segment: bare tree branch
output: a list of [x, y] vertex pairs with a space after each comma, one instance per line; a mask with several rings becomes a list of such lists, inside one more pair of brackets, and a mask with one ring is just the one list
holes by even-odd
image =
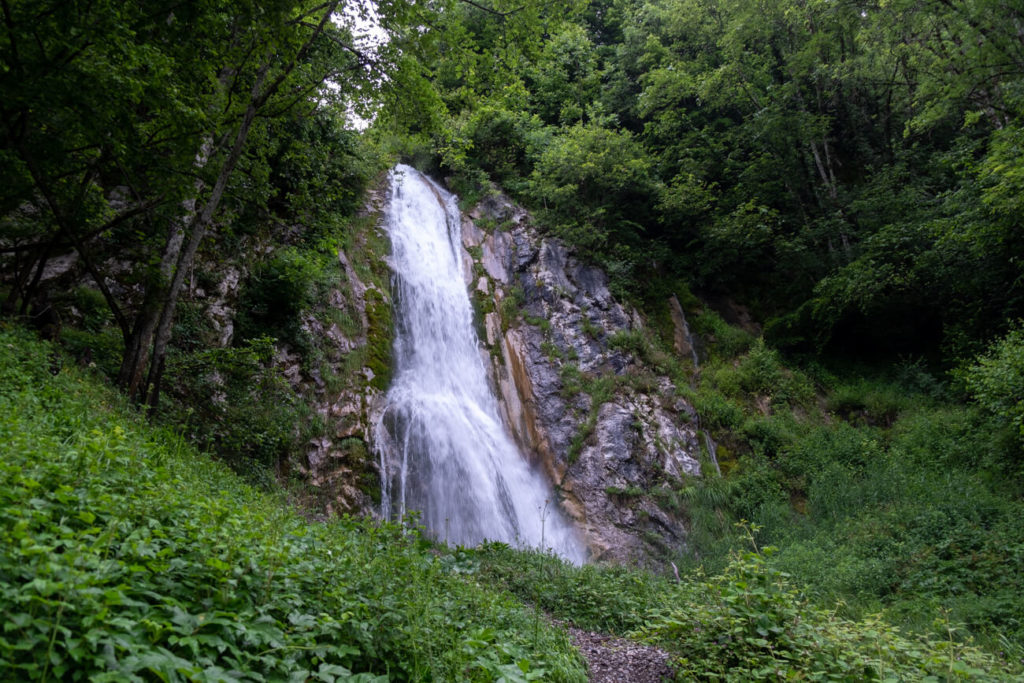
[[482, 5], [472, 0], [459, 0], [478, 9], [479, 9], [504, 19], [523, 10], [525, 5], [521, 6], [517, 8], [506, 12], [502, 12]]

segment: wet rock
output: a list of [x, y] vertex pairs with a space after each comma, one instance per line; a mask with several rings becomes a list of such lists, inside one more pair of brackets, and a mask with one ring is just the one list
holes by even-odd
[[479, 264], [491, 279], [498, 304], [518, 289], [521, 302], [520, 314], [502, 334], [497, 314], [485, 318], [486, 346], [490, 349], [492, 384], [496, 387], [505, 420], [519, 445], [558, 485], [563, 510], [584, 531], [593, 559], [653, 564], [658, 551], [685, 543], [686, 521], [657, 507], [650, 492], [688, 476], [700, 476], [694, 409], [675, 395], [675, 388], [667, 377], [658, 377], [631, 353], [608, 347], [612, 335], [643, 328], [642, 316], [616, 302], [610, 291], [607, 277], [600, 269], [581, 262], [559, 240], [539, 235], [526, 212], [505, 199], [489, 198], [469, 214], [477, 218], [503, 216], [507, 227], [482, 238]]
[[[378, 476], [376, 462], [371, 458], [373, 430], [382, 409], [381, 391], [370, 384], [376, 376], [368, 366], [352, 368], [348, 360], [351, 354], [362, 353], [370, 342], [370, 318], [366, 303], [371, 289], [376, 300], [389, 301], [388, 293], [362, 281], [345, 252], [338, 252], [338, 265], [344, 276], [344, 282], [330, 291], [324, 305], [343, 313], [355, 323], [347, 334], [334, 322], [325, 325], [330, 316], [308, 314], [302, 318], [302, 326], [320, 345], [322, 367], [334, 376], [330, 383], [321, 375], [319, 367], [303, 374], [300, 357], [286, 348], [278, 350], [275, 362], [283, 371], [286, 377], [328, 426], [325, 433], [307, 444], [304, 461], [296, 465], [309, 487], [301, 502], [305, 507], [324, 512], [328, 515], [345, 513], [379, 515], [378, 508], [368, 494], [367, 482]], [[375, 191], [370, 193], [366, 213], [374, 213], [384, 199]], [[384, 260], [387, 256], [379, 253], [378, 258]]]
[[469, 217], [476, 221], [487, 219], [499, 223], [514, 219], [516, 215], [522, 213], [522, 209], [510, 202], [507, 197], [499, 193], [492, 192], [486, 194], [469, 212]]
[[480, 246], [486, 235], [481, 229], [477, 227], [475, 223], [464, 215], [461, 224], [461, 234], [463, 246], [467, 248]]
[[673, 341], [674, 349], [680, 356], [691, 359], [696, 368], [699, 364], [697, 353], [683, 309], [677, 297], [673, 295], [669, 300], [669, 308], [674, 328]]
[[79, 256], [77, 252], [70, 252], [70, 253], [50, 258], [47, 262], [40, 277], [40, 282], [46, 282], [60, 277], [70, 272], [79, 260]]

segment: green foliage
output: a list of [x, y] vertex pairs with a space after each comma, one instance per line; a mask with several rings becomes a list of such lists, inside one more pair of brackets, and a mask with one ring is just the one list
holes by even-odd
[[969, 391], [982, 408], [1009, 424], [1024, 447], [1024, 327], [1016, 328], [992, 344], [987, 352], [963, 373]]
[[98, 290], [88, 287], [80, 286], [72, 293], [74, 305], [78, 310], [82, 320], [82, 327], [89, 332], [98, 332], [109, 322], [110, 314], [103, 296]]
[[652, 176], [652, 164], [643, 149], [628, 132], [615, 131], [593, 125], [578, 125], [569, 129], [543, 151], [531, 175], [529, 193], [535, 203], [544, 207], [543, 215], [558, 235], [587, 252], [601, 254], [635, 243], [644, 223], [644, 216], [650, 212], [657, 186]]
[[525, 294], [520, 286], [513, 286], [509, 291], [506, 297], [501, 300], [498, 305], [498, 310], [503, 331], [507, 331], [521, 313], [521, 309], [525, 298]]
[[1024, 312], [1021, 292], [1020, 145], [1024, 64], [1014, 26], [1024, 19], [1019, 9], [994, 0], [963, 5], [931, 1], [871, 6], [731, 0], [710, 6], [694, 0], [641, 0], [566, 7], [527, 2], [506, 17], [463, 2], [444, 9], [431, 25], [447, 47], [425, 53], [417, 74], [441, 104], [430, 107], [429, 125], [442, 166], [467, 179], [489, 174], [530, 204], [541, 223], [606, 267], [615, 292], [643, 296], [652, 275], [685, 280], [700, 292], [746, 299], [769, 325], [769, 337], [798, 349], [861, 347], [891, 358], [902, 352], [930, 353], [940, 349], [952, 361], [977, 351], [977, 345]]
[[323, 253], [290, 247], [278, 251], [269, 259], [256, 266], [242, 287], [237, 324], [237, 338], [244, 341], [262, 336], [271, 336], [305, 351], [310, 345], [301, 326], [301, 315], [315, 302], [323, 299], [327, 289], [337, 277], [335, 260]]
[[641, 330], [621, 330], [610, 335], [607, 342], [609, 348], [622, 351], [633, 354], [639, 358], [644, 358], [647, 347], [647, 342]]
[[556, 618], [569, 620], [579, 627], [619, 634], [638, 628], [644, 621], [646, 615], [657, 608], [671, 591], [671, 586], [665, 578], [623, 567], [606, 567], [591, 565], [575, 567], [552, 555], [529, 551], [517, 551], [503, 544], [493, 543], [481, 546], [473, 552], [479, 559], [482, 578], [506, 587], [520, 598], [531, 602]]
[[521, 112], [510, 111], [503, 106], [485, 105], [473, 112], [465, 125], [465, 133], [471, 143], [468, 162], [485, 172], [496, 181], [514, 187], [517, 181], [528, 174], [527, 155], [531, 147], [529, 137], [531, 130], [538, 126], [538, 122]]
[[766, 395], [775, 403], [793, 406], [799, 405], [808, 406], [815, 398], [815, 389], [808, 379], [801, 374], [784, 368], [778, 352], [765, 346], [763, 340], [758, 340], [753, 347], [741, 360], [736, 370], [739, 386], [745, 393]]
[[279, 464], [299, 453], [305, 442], [300, 426], [303, 422], [303, 408], [297, 396], [279, 369], [272, 364], [274, 352], [273, 340], [267, 336], [248, 340], [242, 347], [216, 348], [172, 357], [167, 371], [173, 403], [164, 410], [163, 420], [170, 424], [181, 425], [182, 433], [199, 448], [216, 454], [236, 470], [249, 476], [251, 480], [266, 483], [270, 481]]
[[[743, 382], [762, 375], [743, 371], [747, 356], [706, 370], [694, 402], [705, 425], [730, 431], [723, 440], [745, 454], [725, 480], [693, 481], [680, 494], [692, 523], [690, 541], [704, 568], [717, 569], [740, 540], [724, 522], [746, 518], [760, 524], [759, 539], [781, 547], [768, 565], [790, 572], [819, 601], [845, 600], [848, 615], [885, 608], [894, 620], [928, 633], [939, 616], [961, 625], [992, 648], [1004, 637], [1012, 644], [1019, 639], [1017, 624], [1024, 609], [1016, 572], [991, 572], [990, 566], [1012, 567], [1018, 564], [1017, 552], [1024, 539], [1012, 521], [1021, 515], [1014, 453], [1019, 446], [992, 439], [992, 423], [981, 414], [966, 407], [935, 401], [933, 382], [922, 379], [920, 366], [908, 365], [899, 369], [900, 385], [890, 379], [827, 380], [832, 389], [825, 402], [833, 415], [816, 417], [800, 404], [773, 403], [771, 413], [745, 417], [754, 407], [745, 403]], [[732, 418], [721, 407], [731, 406]]]
[[0, 471], [0, 608], [6, 617], [0, 664], [8, 676], [32, 680], [218, 679], [275, 680], [584, 680], [581, 664], [563, 633], [542, 622], [507, 595], [485, 587], [472, 571], [460, 571], [457, 556], [439, 554], [415, 532], [348, 519], [313, 524], [289, 509], [283, 500], [255, 492], [224, 468], [195, 453], [178, 435], [145, 426], [120, 398], [69, 368], [54, 376], [50, 371], [50, 349], [23, 332], [6, 329], [0, 332], [0, 435], [6, 448]]
[[616, 390], [623, 378], [617, 375], [586, 375], [571, 363], [567, 362], [562, 365], [560, 372], [562, 383], [561, 394], [567, 398], [579, 396], [584, 396], [589, 405], [584, 419], [570, 441], [566, 456], [567, 461], [571, 464], [577, 460], [587, 442], [593, 434], [596, 427], [600, 408], [612, 399]]
[[[552, 556], [534, 552], [517, 552], [502, 544], [487, 544], [473, 551], [481, 576], [538, 605], [558, 619], [567, 619], [579, 627], [630, 635], [658, 645], [673, 654], [679, 680], [775, 680], [785, 677], [825, 680], [904, 680], [935, 676], [945, 680], [996, 680], [1013, 675], [1016, 669], [1005, 668], [971, 645], [963, 642], [948, 621], [942, 621], [942, 639], [906, 637], [875, 614], [855, 623], [813, 606], [792, 584], [789, 575], [770, 565], [775, 549], [733, 554], [721, 575], [684, 574], [676, 581], [623, 567], [571, 566]], [[743, 537], [748, 546], [755, 527], [745, 524]]]
[[762, 553], [746, 552], [736, 555], [721, 576], [692, 588], [690, 596], [652, 618], [638, 633], [647, 639], [670, 646], [679, 654], [677, 676], [679, 680], [703, 679], [737, 681], [807, 678], [813, 680], [884, 680], [936, 676], [948, 680], [998, 680], [999, 674], [989, 674], [990, 659], [976, 649], [952, 640], [916, 642], [906, 639], [876, 616], [854, 623], [810, 606], [789, 581], [789, 576], [767, 564], [775, 549], [767, 546]]
[[95, 366], [106, 378], [116, 376], [123, 352], [123, 339], [120, 333], [115, 329], [108, 327], [94, 333], [73, 327], [65, 327], [61, 334], [61, 343], [70, 355], [87, 366]]
[[916, 402], [920, 402], [921, 398], [909, 396], [904, 388], [892, 383], [868, 379], [862, 379], [857, 381], [844, 383], [834, 388], [827, 401], [828, 410], [850, 422], [874, 425], [891, 426], [902, 411], [908, 409]]
[[390, 383], [392, 368], [392, 343], [394, 331], [391, 306], [377, 290], [368, 290], [366, 294], [366, 310], [369, 329], [367, 336], [368, 356], [365, 361], [366, 366], [375, 374], [370, 381], [371, 385], [381, 390], [385, 390]]
[[708, 310], [703, 310], [692, 319], [693, 332], [699, 335], [714, 356], [730, 359], [747, 351], [756, 341], [753, 335], [738, 327], [730, 325], [715, 312]]
[[305, 244], [315, 246], [324, 238], [331, 238], [330, 231], [341, 218], [355, 215], [363, 207], [365, 191], [380, 160], [374, 158], [374, 150], [354, 131], [346, 129], [345, 122], [330, 111], [318, 111], [313, 116], [276, 122], [277, 130], [271, 130], [269, 136], [276, 145], [269, 157], [269, 182], [275, 194], [268, 202], [268, 209], [283, 220], [301, 222], [303, 229], [302, 240]]

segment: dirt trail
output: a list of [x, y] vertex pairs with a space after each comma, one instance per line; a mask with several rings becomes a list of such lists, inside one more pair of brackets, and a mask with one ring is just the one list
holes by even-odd
[[590, 683], [658, 683], [673, 679], [673, 673], [668, 664], [670, 654], [655, 647], [641, 644], [627, 639], [580, 629], [565, 625], [573, 644], [587, 660]]

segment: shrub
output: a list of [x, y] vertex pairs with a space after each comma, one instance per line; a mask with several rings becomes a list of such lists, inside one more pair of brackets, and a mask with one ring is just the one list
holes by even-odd
[[991, 345], [986, 353], [978, 357], [975, 363], [961, 373], [972, 396], [983, 408], [1007, 423], [1014, 430], [1020, 443], [1024, 448], [1024, 323], [1018, 323], [1018, 327]]
[[632, 354], [639, 359], [645, 359], [648, 355], [648, 343], [642, 331], [634, 329], [632, 330], [619, 330], [608, 337], [608, 347], [617, 350]]
[[755, 337], [741, 328], [729, 325], [716, 312], [706, 309], [692, 318], [693, 331], [701, 336], [710, 351], [719, 358], [733, 358], [747, 351], [756, 342]]
[[906, 639], [876, 616], [852, 623], [812, 607], [789, 582], [789, 576], [767, 564], [775, 548], [767, 547], [761, 552], [738, 553], [720, 578], [695, 585], [682, 600], [653, 616], [635, 635], [677, 651], [677, 680], [714, 680], [737, 681], [797, 679], [818, 680], [872, 680], [941, 677], [945, 680], [996, 678], [985, 674], [992, 661], [972, 647], [953, 642], [918, 641]]
[[527, 192], [536, 205], [545, 207], [542, 214], [558, 235], [573, 244], [597, 254], [613, 252], [614, 245], [627, 245], [635, 242], [642, 226], [653, 222], [649, 215], [659, 189], [651, 161], [640, 143], [629, 134], [607, 129], [594, 125], [576, 125], [556, 137], [542, 152], [530, 177]]
[[112, 316], [107, 302], [99, 290], [85, 286], [79, 286], [72, 292], [72, 300], [82, 319], [82, 327], [89, 332], [98, 333], [110, 320]]
[[266, 479], [280, 463], [302, 445], [300, 427], [303, 422], [302, 408], [299, 399], [281, 373], [280, 369], [272, 365], [274, 347], [269, 337], [251, 339], [243, 346], [235, 348], [215, 348], [186, 355], [176, 355], [170, 358], [168, 392], [174, 402], [164, 406], [163, 421], [180, 425], [198, 447], [215, 453], [238, 471], [258, 480]]
[[320, 251], [286, 248], [278, 251], [269, 259], [258, 265], [246, 280], [242, 288], [236, 321], [237, 339], [242, 342], [261, 336], [272, 336], [301, 350], [306, 351], [310, 342], [302, 335], [300, 314], [314, 304], [338, 275]]
[[569, 620], [580, 627], [620, 634], [639, 627], [649, 613], [673, 590], [667, 580], [649, 573], [621, 567], [605, 567], [590, 565], [575, 567], [552, 555], [533, 551], [519, 551], [500, 543], [489, 543], [478, 548], [474, 554], [479, 558], [481, 577], [504, 586], [518, 596], [533, 603], [556, 618]]

